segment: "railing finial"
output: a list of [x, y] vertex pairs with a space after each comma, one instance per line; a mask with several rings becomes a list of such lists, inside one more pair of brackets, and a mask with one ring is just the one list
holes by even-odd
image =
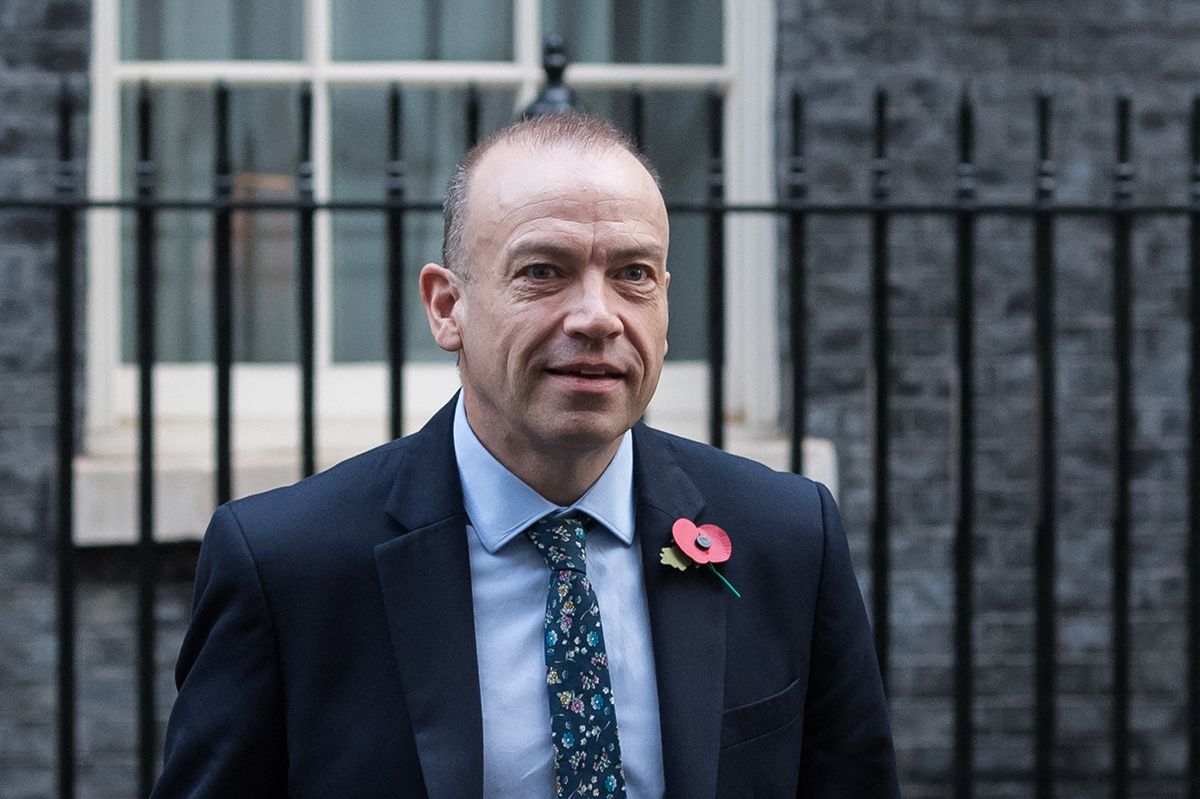
[[576, 109], [577, 105], [575, 93], [565, 85], [563, 78], [569, 62], [562, 37], [556, 33], [550, 33], [544, 38], [543, 65], [547, 80], [535, 99], [522, 113], [525, 119], [537, 116], [568, 112]]

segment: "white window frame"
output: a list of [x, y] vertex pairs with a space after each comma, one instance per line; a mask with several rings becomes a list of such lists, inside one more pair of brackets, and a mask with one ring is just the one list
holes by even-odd
[[[313, 145], [316, 198], [330, 197], [330, 87], [379, 86], [463, 87], [472, 84], [516, 89], [519, 105], [532, 100], [542, 82], [540, 0], [514, 0], [514, 60], [503, 62], [346, 62], [331, 59], [330, 0], [305, 0], [305, 48], [303, 61], [121, 61], [119, 57], [119, 0], [93, 0], [89, 194], [104, 200], [121, 194], [119, 92], [144, 80], [153, 86], [211, 85], [220, 79], [233, 86], [311, 83], [313, 90]], [[571, 64], [565, 79], [575, 89], [641, 86], [645, 89], [723, 87], [726, 93], [725, 116], [726, 196], [729, 201], [760, 203], [774, 200], [774, 79], [776, 26], [774, 0], [723, 0], [723, 63], [716, 65]], [[773, 217], [733, 214], [727, 222], [727, 420], [765, 434], [775, 431], [779, 410], [780, 363], [778, 359], [776, 241]], [[92, 211], [88, 217], [86, 454], [132, 457], [137, 408], [136, 366], [120, 362], [120, 232], [116, 211]], [[355, 419], [365, 420], [369, 440], [383, 441], [386, 394], [385, 364], [339, 364], [332, 362], [331, 297], [331, 231], [329, 214], [318, 213], [315, 234], [318, 446], [321, 463], [328, 463], [326, 428], [340, 430]], [[233, 379], [235, 457], [295, 445], [299, 400], [296, 364], [236, 364]], [[213, 410], [213, 366], [202, 363], [162, 363], [156, 366], [155, 383], [159, 451], [167, 457], [211, 459], [211, 418]], [[649, 414], [656, 425], [703, 437], [707, 372], [704, 361], [669, 362]], [[413, 430], [444, 402], [458, 382], [452, 365], [407, 364], [404, 430]], [[338, 437], [338, 447], [362, 444], [351, 435]]]

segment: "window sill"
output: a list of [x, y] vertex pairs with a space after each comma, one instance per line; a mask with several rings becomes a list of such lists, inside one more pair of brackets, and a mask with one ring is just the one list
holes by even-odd
[[[136, 455], [127, 452], [81, 456], [76, 459], [75, 515], [76, 543], [85, 546], [127, 545], [136, 542], [138, 466]], [[212, 456], [194, 450], [192, 455], [178, 451], [158, 457], [155, 479], [155, 539], [160, 542], [195, 542], [202, 537], [215, 504]], [[273, 449], [235, 452], [233, 481], [235, 496], [244, 496], [300, 480], [299, 453], [293, 446]], [[788, 440], [784, 437], [755, 435], [735, 423], [727, 427], [727, 450], [781, 470], [787, 469]], [[339, 434], [326, 436], [345, 445], [335, 451], [322, 447], [318, 467], [324, 469], [354, 454], [384, 440], [378, 434], [378, 424], [361, 423], [354, 431], [348, 427]], [[808, 438], [805, 443], [806, 474], [826, 484], [837, 495], [836, 455], [830, 441]], [[654, 426], [701, 441], [705, 436], [704, 420], [673, 415], [670, 419], [650, 414]]]

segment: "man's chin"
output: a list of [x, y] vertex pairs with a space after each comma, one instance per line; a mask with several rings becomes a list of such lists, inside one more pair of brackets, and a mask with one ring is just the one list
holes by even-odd
[[542, 428], [542, 439], [562, 449], [577, 451], [593, 451], [602, 449], [615, 444], [639, 417], [635, 416], [631, 418], [626, 414], [618, 415], [608, 413], [571, 411], [560, 411], [543, 420], [547, 423]]

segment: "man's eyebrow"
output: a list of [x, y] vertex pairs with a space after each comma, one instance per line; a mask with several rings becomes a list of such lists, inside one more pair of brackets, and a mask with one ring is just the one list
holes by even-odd
[[[581, 257], [581, 249], [555, 240], [528, 240], [516, 243], [508, 252], [508, 260], [513, 261], [540, 258], [547, 258], [559, 260], [568, 260]], [[607, 261], [612, 262], [647, 261], [662, 262], [665, 254], [664, 248], [656, 244], [613, 247], [606, 252]]]
[[665, 253], [664, 248], [656, 244], [651, 245], [641, 245], [625, 247], [618, 247], [610, 249], [607, 254], [609, 262], [620, 262], [643, 261], [660, 262], [664, 259]]
[[568, 245], [552, 240], [527, 240], [516, 244], [509, 250], [508, 255], [509, 260], [523, 260], [529, 258], [550, 258], [560, 260], [565, 260], [579, 257], [580, 252], [579, 248]]

